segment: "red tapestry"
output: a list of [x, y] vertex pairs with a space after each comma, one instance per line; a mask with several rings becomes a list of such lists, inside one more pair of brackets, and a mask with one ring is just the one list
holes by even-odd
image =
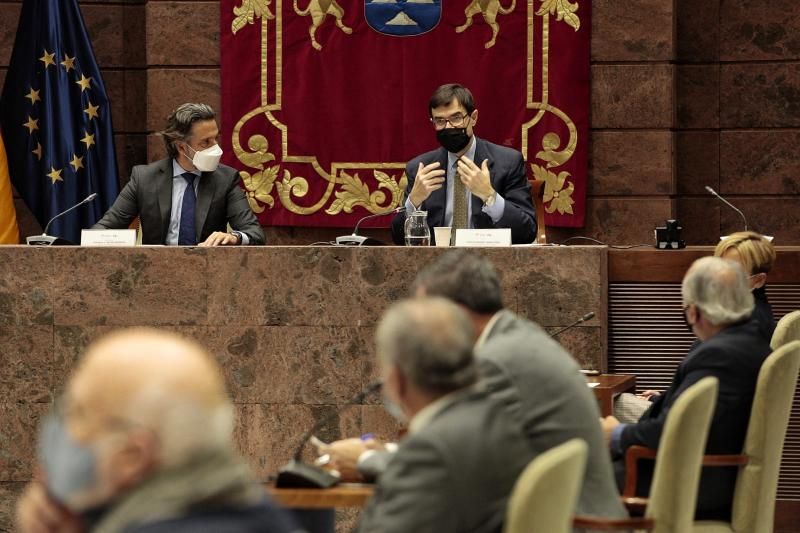
[[[263, 225], [349, 227], [366, 214], [383, 212], [401, 204], [406, 181], [405, 162], [417, 155], [438, 147], [426, 104], [434, 89], [443, 83], [460, 82], [472, 90], [480, 116], [474, 131], [479, 137], [520, 150], [528, 163], [529, 178], [544, 179], [547, 225], [576, 227], [583, 226], [587, 180], [589, 105], [590, 3], [565, 0], [532, 0], [518, 4], [513, 0], [221, 0], [221, 50], [223, 161], [241, 171], [242, 182], [254, 211]], [[388, 226], [389, 217], [369, 225]]]

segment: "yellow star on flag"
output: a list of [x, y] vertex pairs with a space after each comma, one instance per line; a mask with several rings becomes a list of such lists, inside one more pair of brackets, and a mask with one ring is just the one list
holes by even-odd
[[90, 88], [91, 78], [86, 78], [82, 73], [81, 75], [81, 79], [75, 82], [81, 87], [81, 92], [85, 91], [85, 90]]
[[63, 170], [61, 169], [56, 170], [55, 168], [51, 166], [51, 172], [46, 175], [50, 177], [53, 185], [58, 181], [63, 181], [61, 174]]
[[28, 122], [24, 123], [23, 125], [29, 129], [29, 134], [30, 134], [34, 131], [39, 129], [38, 124], [38, 119], [33, 119], [29, 114]]
[[31, 87], [30, 91], [25, 97], [31, 100], [32, 104], [34, 104], [38, 101], [42, 101], [39, 95], [40, 91], [32, 89]]
[[68, 72], [74, 68], [75, 57], [70, 58], [67, 53], [65, 56], [64, 60], [60, 63], [66, 70]]
[[83, 163], [83, 157], [79, 157], [75, 154], [74, 153], [72, 160], [70, 161], [70, 165], [74, 168], [75, 172], [77, 172], [79, 168], [84, 168]]
[[48, 53], [46, 49], [45, 48], [43, 56], [38, 59], [43, 62], [45, 66], [45, 69], [51, 65], [55, 65], [55, 60], [54, 62], [55, 54], [56, 53]]
[[36, 155], [38, 160], [41, 160], [42, 156], [43, 149], [41, 144], [37, 142], [37, 148], [31, 151]]
[[95, 144], [94, 138], [94, 134], [90, 134], [85, 129], [85, 136], [80, 140], [86, 144], [87, 150], [94, 144]]
[[88, 107], [83, 111], [88, 114], [90, 119], [99, 117], [98, 116], [98, 112], [99, 106], [95, 106], [90, 103], [92, 102], [88, 102]]

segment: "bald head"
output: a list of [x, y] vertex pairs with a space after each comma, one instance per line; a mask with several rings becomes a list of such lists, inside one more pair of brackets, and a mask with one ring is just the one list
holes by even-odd
[[199, 345], [175, 334], [149, 329], [131, 329], [110, 334], [90, 346], [68, 385], [67, 394], [68, 411], [77, 415], [68, 421], [75, 437], [81, 440], [90, 440], [107, 431], [114, 420], [149, 430], [158, 437], [160, 462], [168, 464], [178, 462], [186, 455], [209, 446], [228, 446], [232, 431], [232, 407], [226, 393], [223, 376], [211, 356]]

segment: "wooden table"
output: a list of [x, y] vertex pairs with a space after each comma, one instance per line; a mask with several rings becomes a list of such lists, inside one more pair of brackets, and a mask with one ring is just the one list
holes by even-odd
[[328, 489], [278, 488], [271, 486], [267, 488], [269, 493], [282, 507], [294, 509], [327, 509], [347, 507], [362, 507], [374, 492], [374, 485], [353, 483], [344, 483]]
[[616, 374], [602, 374], [597, 376], [587, 376], [587, 383], [597, 383], [592, 389], [599, 402], [602, 416], [608, 416], [613, 414], [613, 401], [616, 395], [625, 392], [634, 392], [636, 384], [636, 376], [632, 375]]

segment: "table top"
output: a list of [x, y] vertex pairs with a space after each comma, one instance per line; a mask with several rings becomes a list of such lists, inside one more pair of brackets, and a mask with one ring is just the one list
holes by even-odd
[[326, 489], [296, 488], [278, 488], [271, 486], [267, 489], [270, 495], [282, 506], [288, 508], [317, 509], [349, 507], [362, 507], [373, 494], [375, 486], [370, 484], [343, 483], [332, 488]]
[[635, 383], [636, 377], [635, 375], [625, 374], [603, 374], [595, 376], [587, 376], [587, 383], [597, 383], [597, 385], [592, 387], [595, 389], [609, 389], [615, 392], [623, 392], [633, 387]]

